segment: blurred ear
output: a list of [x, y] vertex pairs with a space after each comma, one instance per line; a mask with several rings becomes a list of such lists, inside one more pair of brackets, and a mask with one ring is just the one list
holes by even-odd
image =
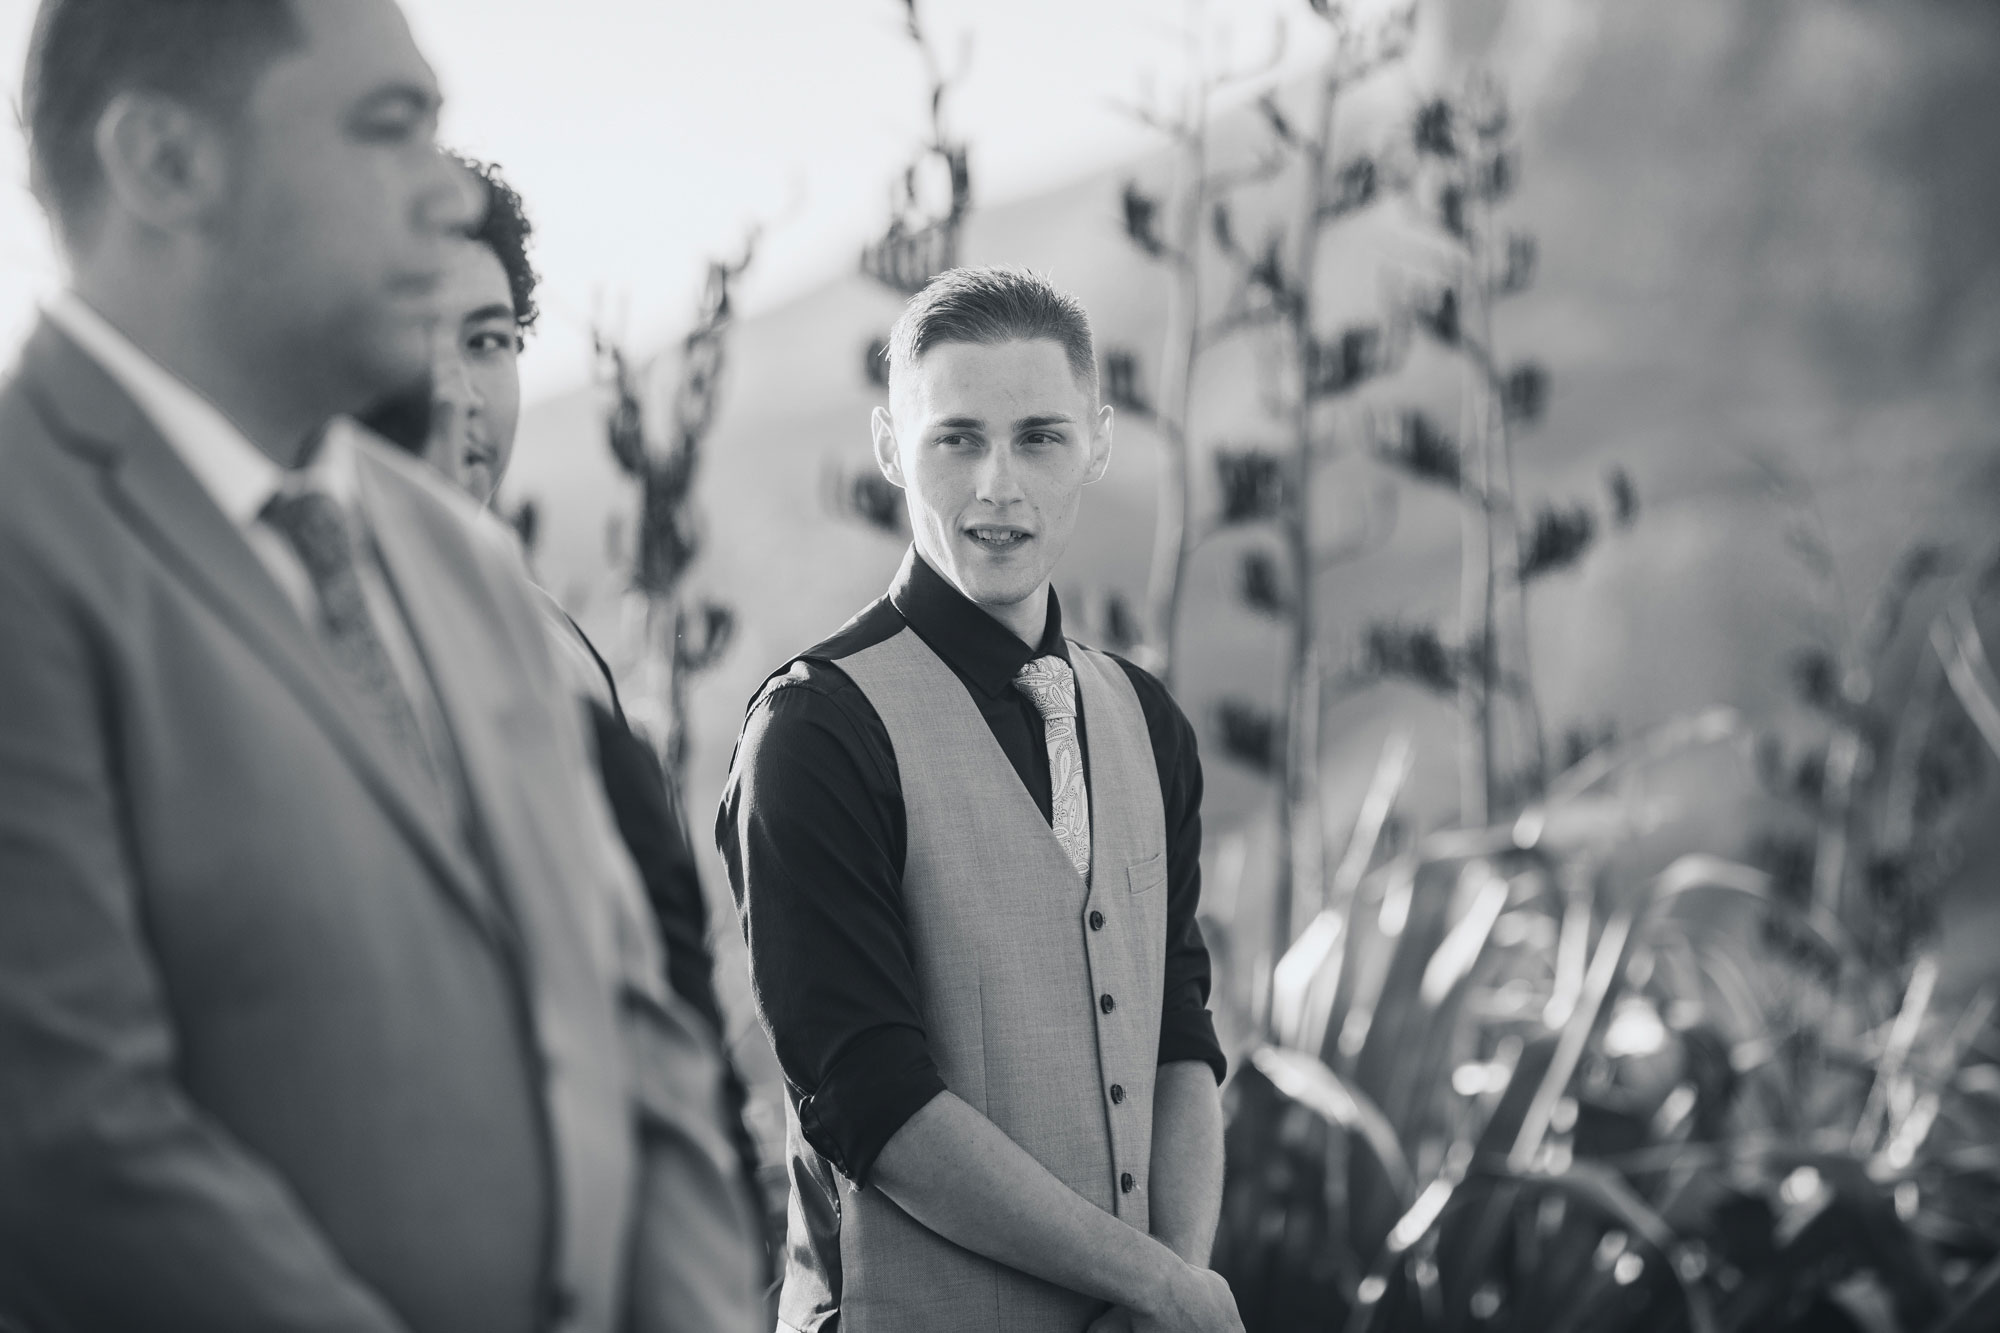
[[1107, 404], [1099, 408], [1094, 428], [1091, 435], [1085, 484], [1092, 484], [1102, 479], [1108, 469], [1112, 448], [1114, 408]]
[[225, 196], [228, 189], [228, 160], [220, 131], [213, 122], [171, 99], [141, 91], [125, 91], [112, 99], [98, 120], [93, 141], [106, 183], [107, 204], [158, 230], [181, 233], [200, 224]]
[[875, 460], [884, 477], [899, 488], [906, 486], [891, 413], [887, 408], [878, 405], [872, 412], [871, 423]]

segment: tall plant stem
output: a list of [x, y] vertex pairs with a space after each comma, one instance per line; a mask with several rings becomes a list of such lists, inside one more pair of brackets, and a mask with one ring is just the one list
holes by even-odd
[[[1487, 824], [1494, 779], [1492, 687], [1495, 646], [1492, 639], [1494, 582], [1493, 467], [1487, 420], [1491, 389], [1488, 375], [1473, 357], [1463, 357], [1465, 384], [1461, 399], [1461, 435], [1474, 455], [1462, 471], [1460, 627], [1465, 659], [1458, 674], [1460, 807], [1460, 823], [1469, 828]], [[1464, 259], [1460, 286], [1468, 301], [1479, 274], [1469, 250]]]
[[1317, 901], [1322, 889], [1324, 852], [1317, 795], [1321, 694], [1317, 657], [1312, 488], [1318, 452], [1313, 395], [1315, 283], [1327, 170], [1330, 161], [1335, 108], [1342, 85], [1338, 45], [1318, 83], [1310, 135], [1299, 140], [1302, 177], [1292, 234], [1295, 249], [1288, 281], [1287, 334], [1290, 340], [1292, 455], [1282, 534], [1292, 578], [1284, 696], [1285, 744], [1278, 811], [1278, 855], [1272, 909], [1271, 959], [1280, 958], [1291, 943], [1296, 905], [1302, 896]]
[[1191, 89], [1176, 168], [1172, 249], [1172, 273], [1161, 363], [1161, 384], [1156, 419], [1162, 450], [1155, 537], [1148, 582], [1146, 619], [1156, 675], [1172, 691], [1177, 665], [1177, 631], [1182, 592], [1194, 538], [1188, 521], [1192, 470], [1189, 425], [1194, 367], [1198, 351], [1200, 308], [1198, 249], [1205, 196], [1207, 95], [1198, 82]]
[[[1513, 601], [1512, 649], [1519, 724], [1528, 761], [1527, 790], [1515, 792], [1511, 806], [1516, 809], [1541, 793], [1548, 771], [1545, 727], [1532, 670], [1527, 584], [1521, 577], [1520, 519], [1512, 428], [1492, 374], [1498, 373], [1499, 359], [1492, 328], [1490, 207], [1478, 210], [1472, 245], [1472, 286], [1477, 305], [1481, 345], [1487, 349], [1489, 375], [1485, 393], [1491, 429], [1498, 445], [1502, 489], [1488, 493], [1495, 533], [1488, 555], [1497, 562], [1492, 581], [1508, 589]], [[1499, 652], [1498, 625], [1488, 623], [1496, 659]], [[1490, 702], [1494, 681], [1490, 673], [1486, 683]]]

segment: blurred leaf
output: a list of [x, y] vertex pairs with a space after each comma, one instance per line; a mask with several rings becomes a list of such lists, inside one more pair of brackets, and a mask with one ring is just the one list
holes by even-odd
[[1931, 1328], [1930, 1333], [1989, 1333], [2000, 1326], [2000, 1257], [1995, 1257], [1986, 1265], [1957, 1298], [1949, 1313]]
[[1226, 526], [1265, 521], [1277, 517], [1286, 503], [1288, 491], [1283, 462], [1275, 455], [1264, 448], [1218, 449], [1214, 455], [1220, 498], [1221, 520]]
[[1789, 664], [1791, 680], [1796, 694], [1800, 701], [1808, 706], [1824, 712], [1836, 710], [1839, 704], [1839, 670], [1829, 651], [1820, 647], [1811, 647], [1794, 653]]
[[1461, 451], [1456, 441], [1427, 414], [1419, 410], [1410, 410], [1401, 414], [1399, 431], [1393, 439], [1378, 445], [1377, 456], [1417, 480], [1457, 490], [1461, 484], [1462, 470]]
[[1358, 1136], [1375, 1158], [1404, 1208], [1415, 1198], [1415, 1181], [1394, 1126], [1367, 1095], [1347, 1082], [1314, 1055], [1263, 1044], [1251, 1052], [1250, 1061], [1280, 1093], [1304, 1105], [1344, 1132]]
[[1481, 163], [1477, 178], [1477, 187], [1482, 201], [1490, 205], [1502, 202], [1512, 194], [1518, 182], [1518, 156], [1510, 151], [1502, 151], [1493, 154]]
[[1321, 218], [1334, 219], [1344, 217], [1366, 207], [1376, 199], [1380, 188], [1380, 174], [1374, 159], [1364, 154], [1347, 160], [1333, 173], [1333, 188], [1330, 196], [1323, 201], [1319, 210]]
[[1288, 145], [1296, 145], [1298, 136], [1273, 94], [1266, 94], [1258, 99], [1258, 109], [1272, 133], [1278, 140]]
[[1290, 602], [1274, 557], [1265, 551], [1251, 550], [1243, 554], [1240, 563], [1238, 593], [1245, 605], [1255, 612], [1275, 618], [1282, 618], [1289, 613]]
[[1309, 370], [1308, 392], [1314, 397], [1327, 397], [1347, 393], [1382, 370], [1385, 364], [1383, 335], [1378, 325], [1364, 325], [1345, 329], [1334, 342], [1325, 342], [1313, 337], [1308, 346]]
[[1156, 259], [1163, 257], [1167, 251], [1166, 243], [1158, 232], [1160, 200], [1143, 192], [1135, 180], [1128, 180], [1124, 186], [1122, 198], [1124, 227], [1128, 239], [1148, 257]]
[[735, 621], [734, 613], [728, 607], [712, 602], [703, 602], [695, 616], [682, 615], [676, 642], [678, 665], [687, 672], [697, 674], [711, 669], [726, 652], [734, 637]]
[[1457, 346], [1461, 336], [1460, 302], [1456, 288], [1445, 286], [1424, 298], [1420, 298], [1414, 303], [1412, 314], [1419, 326], [1444, 346]]
[[1146, 397], [1140, 383], [1141, 373], [1137, 355], [1129, 349], [1111, 348], [1105, 351], [1103, 382], [1103, 393], [1105, 400], [1118, 409], [1145, 417], [1152, 416], [1153, 407]]
[[1518, 1172], [1511, 1167], [1481, 1162], [1481, 1170], [1521, 1183], [1526, 1188], [1560, 1194], [1643, 1241], [1679, 1288], [1692, 1333], [1711, 1333], [1719, 1326], [1704, 1289], [1684, 1275], [1679, 1264], [1680, 1238], [1663, 1217], [1610, 1168], [1590, 1161], [1577, 1161], [1560, 1171]]
[[1279, 732], [1277, 720], [1269, 709], [1238, 699], [1225, 699], [1216, 703], [1214, 715], [1225, 755], [1268, 777], [1277, 771], [1279, 756]]
[[1439, 97], [1424, 103], [1418, 110], [1413, 124], [1412, 141], [1418, 153], [1447, 160], [1455, 158], [1458, 153], [1455, 124], [1455, 110], [1447, 99]]
[[1532, 284], [1538, 264], [1538, 243], [1535, 237], [1527, 233], [1513, 232], [1507, 235], [1505, 257], [1501, 273], [1494, 287], [1494, 295], [1511, 295], [1526, 291]]
[[525, 552], [532, 556], [535, 550], [540, 533], [540, 510], [538, 504], [531, 496], [523, 499], [515, 508], [509, 520]]
[[1369, 625], [1364, 633], [1360, 670], [1365, 676], [1381, 679], [1401, 679], [1443, 696], [1450, 696], [1456, 692], [1460, 667], [1457, 653], [1442, 641], [1436, 627], [1428, 624], [1404, 625], [1391, 622], [1377, 622]]
[[1102, 619], [1102, 631], [1106, 645], [1111, 651], [1123, 654], [1128, 652], [1142, 640], [1137, 616], [1127, 598], [1121, 593], [1113, 591], [1106, 595]]
[[1467, 195], [1463, 186], [1454, 181], [1446, 181], [1439, 186], [1436, 197], [1435, 210], [1439, 225], [1449, 234], [1462, 240], [1470, 238], [1470, 226], [1467, 215]]
[[901, 538], [907, 536], [907, 513], [902, 491], [887, 479], [871, 462], [846, 469], [837, 463], [829, 462], [825, 474], [827, 508], [835, 515], [854, 521], [885, 535]]
[[1546, 369], [1530, 362], [1510, 371], [1503, 384], [1501, 397], [1504, 414], [1509, 422], [1531, 424], [1539, 422], [1544, 416], [1549, 393], [1549, 377]]
[[1589, 506], [1581, 503], [1561, 507], [1545, 502], [1537, 507], [1528, 534], [1522, 541], [1518, 577], [1523, 584], [1575, 565], [1588, 551], [1596, 538], [1596, 516]]
[[1637, 489], [1630, 472], [1622, 466], [1613, 466], [1606, 472], [1606, 487], [1611, 502], [1614, 525], [1621, 529], [1630, 528], [1637, 520], [1640, 504]]
[[1954, 599], [1931, 625], [1930, 638], [1933, 649], [1944, 665], [1947, 679], [1961, 704], [1995, 754], [2000, 756], [2000, 678], [1996, 678], [1987, 656], [1970, 603], [1962, 595]]

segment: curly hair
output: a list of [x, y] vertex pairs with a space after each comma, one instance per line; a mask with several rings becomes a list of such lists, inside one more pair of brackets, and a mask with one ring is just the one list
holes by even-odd
[[528, 258], [528, 244], [534, 234], [520, 195], [507, 183], [497, 164], [485, 162], [453, 152], [450, 157], [481, 183], [486, 205], [481, 221], [467, 231], [468, 238], [486, 245], [493, 252], [506, 273], [517, 331], [524, 335], [533, 328], [540, 314], [534, 296], [539, 277]]

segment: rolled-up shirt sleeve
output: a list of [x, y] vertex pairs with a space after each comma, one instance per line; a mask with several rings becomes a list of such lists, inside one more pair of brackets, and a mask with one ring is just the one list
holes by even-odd
[[1201, 868], [1203, 777], [1194, 728], [1163, 685], [1147, 672], [1119, 658], [1139, 698], [1148, 728], [1161, 788], [1165, 825], [1168, 878], [1167, 935], [1158, 1064], [1197, 1060], [1209, 1065], [1219, 1085], [1227, 1074], [1227, 1061], [1216, 1034], [1208, 1003], [1211, 987], [1211, 960], [1197, 919], [1201, 887]]
[[901, 888], [906, 826], [893, 752], [865, 696], [832, 666], [801, 662], [765, 690], [747, 718], [718, 816], [717, 837], [746, 935], [756, 1004], [775, 1051], [807, 1142], [847, 1178], [865, 1185], [878, 1153], [905, 1122], [946, 1087], [928, 1048]]

